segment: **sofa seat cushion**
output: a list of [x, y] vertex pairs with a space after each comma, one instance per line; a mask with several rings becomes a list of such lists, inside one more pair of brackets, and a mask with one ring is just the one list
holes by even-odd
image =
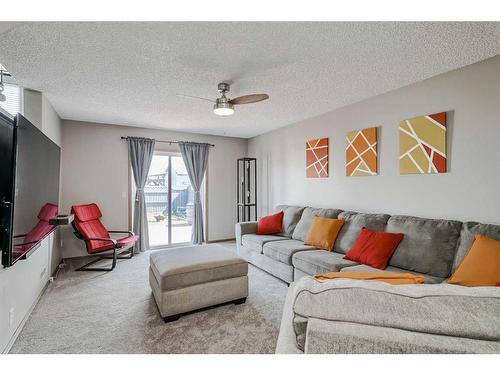
[[292, 265], [292, 257], [296, 252], [315, 249], [313, 246], [304, 245], [303, 241], [292, 240], [294, 239], [288, 239], [290, 240], [273, 241], [265, 243], [263, 247], [263, 254], [273, 259], [286, 264]]
[[235, 278], [247, 275], [248, 267], [248, 263], [233, 252], [219, 245], [213, 244], [207, 244], [199, 246], [182, 247], [152, 252], [150, 256], [150, 268], [162, 291], [173, 290], [188, 287], [194, 285]]
[[380, 232], [385, 231], [387, 222], [390, 216], [385, 214], [368, 214], [352, 212], [343, 212], [339, 214], [338, 218], [344, 220], [345, 222], [339, 234], [334, 246], [334, 251], [339, 253], [346, 254], [350, 249], [359, 235], [361, 230], [363, 227], [372, 231]]
[[346, 267], [357, 265], [357, 263], [343, 259], [344, 254], [323, 250], [312, 250], [308, 251], [302, 251], [295, 253], [292, 257], [292, 263], [294, 267], [310, 275], [315, 275], [330, 272], [337, 272]]
[[386, 231], [396, 233], [403, 233], [404, 237], [389, 261], [389, 265], [400, 268], [434, 276], [445, 278], [450, 275], [454, 258], [456, 252], [458, 239], [461, 231], [462, 223], [457, 221], [447, 220], [426, 219], [422, 218], [406, 216], [391, 216], [387, 225]]
[[440, 283], [445, 279], [425, 274], [420, 274], [416, 272], [410, 271], [403, 269], [391, 266], [386, 267], [383, 271], [379, 269], [366, 265], [362, 264], [363, 265], [359, 265], [348, 267], [342, 268], [339, 272], [384, 272], [405, 273], [409, 273], [415, 275], [423, 276], [425, 280], [424, 281], [425, 284], [438, 284]]
[[317, 216], [336, 219], [343, 210], [335, 209], [328, 209], [318, 208], [306, 207], [303, 212], [301, 217], [294, 230], [292, 237], [293, 239], [301, 241], [305, 241], [307, 235], [315, 217]]
[[284, 237], [276, 235], [264, 235], [250, 234], [246, 234], [242, 236], [241, 241], [242, 245], [251, 250], [262, 254], [264, 244], [271, 241], [282, 241]]
[[282, 236], [291, 238], [295, 228], [301, 217], [305, 207], [296, 206], [278, 205], [276, 208], [276, 212], [283, 211], [284, 215], [283, 218], [283, 232], [278, 234]]

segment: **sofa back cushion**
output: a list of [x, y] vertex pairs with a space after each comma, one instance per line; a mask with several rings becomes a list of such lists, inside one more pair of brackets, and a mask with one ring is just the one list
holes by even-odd
[[280, 205], [276, 207], [276, 212], [282, 211], [284, 212], [283, 221], [283, 232], [277, 234], [286, 237], [292, 237], [295, 228], [301, 217], [304, 207], [294, 206]]
[[453, 271], [455, 271], [458, 266], [471, 246], [474, 240], [475, 235], [477, 234], [485, 236], [495, 240], [500, 240], [500, 225], [484, 224], [479, 223], [475, 222], [465, 222], [462, 226], [458, 247], [454, 260], [453, 265]]
[[303, 211], [302, 215], [293, 232], [292, 237], [293, 239], [301, 241], [305, 241], [305, 239], [313, 222], [313, 221], [316, 216], [336, 219], [343, 210], [335, 209], [328, 209], [318, 208], [306, 207]]
[[368, 214], [352, 212], [346, 212], [348, 211], [339, 213], [338, 218], [344, 220], [345, 222], [338, 236], [334, 246], [334, 251], [339, 253], [346, 254], [352, 246], [360, 233], [361, 229], [364, 227], [373, 231], [385, 231], [385, 228], [390, 215], [380, 214]]
[[386, 231], [391, 232], [403, 233], [404, 237], [389, 262], [389, 265], [417, 272], [445, 278], [450, 275], [460, 233], [462, 223], [457, 221], [428, 219], [408, 216], [392, 216], [388, 221]]

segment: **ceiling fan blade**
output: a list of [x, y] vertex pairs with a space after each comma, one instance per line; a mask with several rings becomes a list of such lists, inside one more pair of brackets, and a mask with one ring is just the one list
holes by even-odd
[[176, 96], [190, 98], [194, 99], [198, 99], [208, 101], [214, 103], [215, 103], [215, 101], [207, 98], [199, 97], [190, 95], [180, 94], [176, 94]]
[[269, 98], [269, 95], [265, 94], [249, 94], [251, 95], [246, 95], [234, 98], [228, 101], [232, 104], [235, 105], [239, 105], [255, 103], [261, 101], [265, 100]]

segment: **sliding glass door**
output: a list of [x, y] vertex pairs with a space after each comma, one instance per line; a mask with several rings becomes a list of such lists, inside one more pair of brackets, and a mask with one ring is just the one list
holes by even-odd
[[190, 242], [192, 229], [193, 205], [193, 190], [182, 157], [177, 154], [155, 153], [151, 164], [145, 189], [146, 206], [150, 247], [155, 248], [181, 244]]

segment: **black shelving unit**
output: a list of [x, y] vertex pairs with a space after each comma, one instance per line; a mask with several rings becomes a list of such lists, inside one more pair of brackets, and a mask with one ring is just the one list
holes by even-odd
[[242, 222], [246, 221], [257, 220], [257, 158], [241, 158], [237, 160], [237, 222]]

